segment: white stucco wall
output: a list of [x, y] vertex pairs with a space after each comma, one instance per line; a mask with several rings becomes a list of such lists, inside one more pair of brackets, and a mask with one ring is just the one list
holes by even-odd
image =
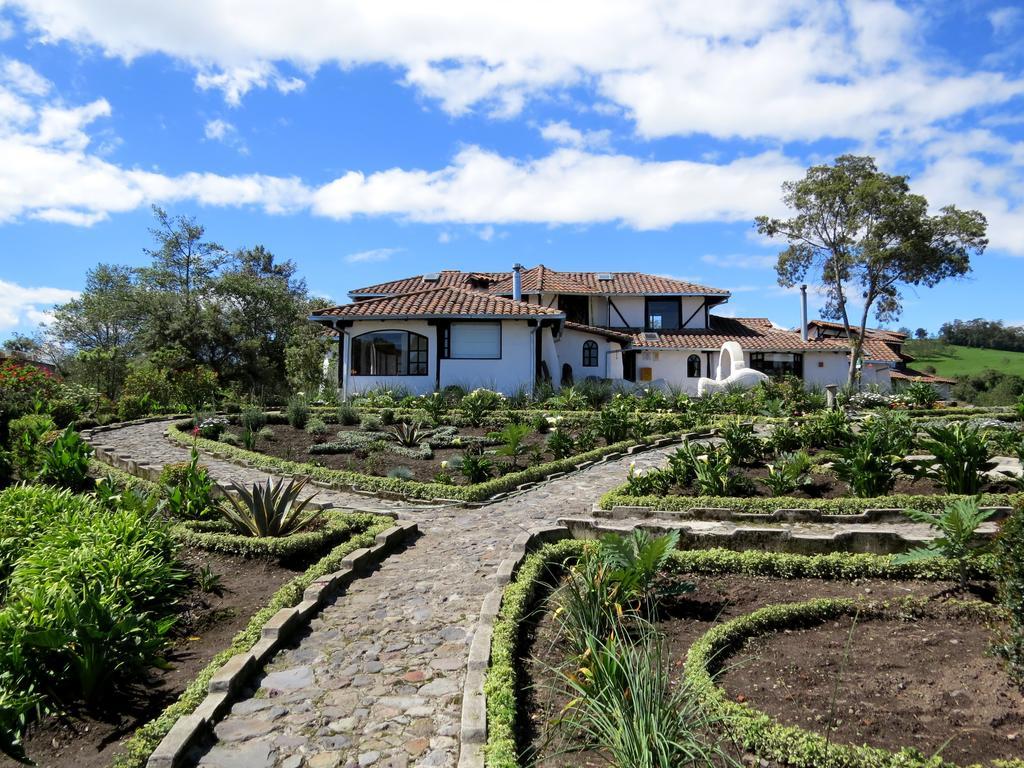
[[[608, 358], [613, 357], [618, 358], [618, 376], [621, 376], [621, 355], [609, 355], [610, 352], [620, 350], [621, 346], [616, 342], [610, 341], [604, 337], [571, 329], [563, 329], [562, 333], [555, 346], [560, 363], [567, 363], [572, 366], [574, 381], [579, 381], [587, 377], [613, 378], [613, 372], [609, 369], [613, 364]], [[598, 367], [583, 367], [583, 344], [589, 340], [594, 341], [598, 347]]]
[[524, 321], [502, 321], [502, 359], [441, 359], [441, 387], [457, 385], [469, 390], [479, 387], [484, 387], [505, 393], [509, 393], [523, 387], [532, 387], [534, 379], [534, 350], [533, 329]]
[[841, 352], [810, 352], [804, 354], [804, 380], [806, 386], [822, 388], [827, 385], [834, 384], [841, 386], [846, 382], [848, 367], [848, 358], [846, 354]]

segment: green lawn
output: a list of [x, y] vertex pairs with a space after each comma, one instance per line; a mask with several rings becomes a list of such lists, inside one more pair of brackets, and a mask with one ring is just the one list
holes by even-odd
[[1024, 352], [1013, 352], [948, 345], [933, 341], [908, 341], [904, 347], [904, 351], [916, 359], [909, 365], [918, 370], [924, 370], [926, 366], [933, 366], [939, 376], [954, 377], [979, 373], [987, 369], [994, 369], [1007, 374], [1013, 374], [1024, 377]]

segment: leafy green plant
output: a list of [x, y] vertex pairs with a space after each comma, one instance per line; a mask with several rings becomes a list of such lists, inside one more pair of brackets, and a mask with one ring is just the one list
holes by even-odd
[[991, 549], [991, 542], [980, 540], [977, 535], [978, 527], [992, 516], [993, 510], [981, 510], [976, 499], [954, 501], [940, 513], [909, 509], [904, 511], [905, 515], [915, 522], [929, 525], [937, 529], [941, 534], [926, 545], [896, 556], [895, 563], [908, 563], [935, 557], [944, 557], [956, 564], [961, 589], [966, 588], [971, 560]]
[[805, 421], [798, 429], [803, 447], [808, 448], [837, 448], [843, 446], [852, 436], [853, 431], [846, 415], [842, 410], [826, 410], [816, 417]]
[[724, 448], [707, 447], [706, 451], [696, 457], [693, 467], [693, 483], [698, 492], [702, 495], [715, 496], [730, 496], [737, 495], [743, 489], [742, 482], [731, 471], [732, 459]]
[[305, 396], [297, 395], [293, 395], [288, 401], [286, 408], [286, 418], [289, 425], [296, 429], [303, 429], [306, 427], [310, 414], [309, 404]]
[[415, 476], [413, 471], [411, 468], [404, 466], [397, 466], [389, 470], [386, 477], [404, 480], [412, 480]]
[[862, 424], [861, 432], [869, 434], [870, 438], [881, 452], [902, 457], [907, 455], [913, 449], [917, 433], [917, 424], [908, 414], [898, 411], [887, 411], [879, 413], [874, 413], [865, 418]]
[[695, 479], [697, 459], [704, 447], [684, 439], [684, 441], [668, 458], [669, 464], [668, 469], [672, 474], [674, 482], [683, 487], [689, 486]]
[[33, 479], [39, 470], [46, 437], [57, 427], [50, 417], [42, 414], [29, 414], [13, 420], [8, 424], [9, 438], [15, 472], [23, 479]]
[[524, 441], [531, 431], [530, 426], [525, 424], [509, 424], [500, 431], [489, 436], [500, 440], [501, 444], [494, 453], [510, 459], [511, 468], [514, 469], [518, 467], [519, 458], [526, 453], [527, 447]]
[[240, 416], [240, 423], [244, 430], [257, 432], [267, 424], [267, 416], [263, 409], [255, 406], [247, 406], [242, 409]]
[[323, 510], [318, 510], [303, 516], [304, 511], [316, 493], [299, 502], [298, 498], [309, 479], [298, 480], [292, 479], [286, 483], [283, 479], [254, 484], [250, 490], [234, 482], [230, 485], [233, 492], [226, 495], [227, 504], [221, 504], [219, 510], [222, 516], [242, 535], [257, 537], [281, 537], [301, 532], [309, 528], [323, 516]]
[[214, 484], [206, 467], [199, 464], [199, 454], [193, 446], [189, 462], [165, 465], [158, 480], [158, 487], [163, 498], [162, 505], [168, 515], [175, 519], [202, 519], [210, 516], [213, 511], [212, 495]]
[[222, 577], [216, 573], [208, 565], [204, 565], [195, 572], [195, 578], [197, 587], [204, 593], [220, 595], [223, 591]]
[[777, 455], [791, 452], [800, 448], [802, 443], [800, 433], [792, 423], [787, 421], [777, 425], [770, 435], [766, 440], [766, 444], [769, 450]]
[[598, 414], [598, 418], [594, 428], [597, 434], [609, 444], [626, 440], [630, 433], [636, 415], [625, 398], [617, 394]]
[[914, 472], [917, 477], [934, 478], [948, 493], [971, 495], [978, 493], [986, 472], [997, 466], [990, 459], [988, 435], [985, 431], [969, 425], [955, 423], [948, 426], [925, 427], [926, 438], [920, 442], [920, 449], [934, 457], [914, 461]]
[[768, 465], [768, 476], [759, 480], [771, 491], [775, 497], [791, 493], [808, 482], [811, 463], [810, 455], [803, 451], [796, 452], [782, 455], [774, 462]]
[[493, 462], [492, 462], [481, 454], [467, 453], [461, 457], [458, 468], [470, 484], [474, 484], [483, 482], [491, 476], [494, 468]]
[[555, 428], [549, 435], [546, 442], [547, 450], [557, 459], [563, 458], [573, 455], [575, 448], [575, 443], [572, 436], [567, 430], [560, 428]]
[[878, 436], [870, 432], [864, 432], [851, 439], [850, 444], [837, 450], [838, 457], [832, 463], [833, 470], [840, 479], [848, 483], [854, 495], [860, 497], [874, 497], [884, 495], [891, 491], [896, 482], [898, 466], [901, 456], [884, 453]]
[[933, 385], [926, 382], [913, 382], [905, 387], [900, 393], [909, 403], [916, 407], [928, 409], [933, 408], [939, 399], [939, 393]]
[[421, 406], [435, 426], [440, 424], [442, 419], [448, 411], [449, 405], [444, 395], [439, 392], [435, 392], [428, 395], [424, 396], [421, 402]]
[[472, 427], [481, 427], [485, 417], [501, 405], [502, 397], [499, 393], [483, 388], [478, 388], [467, 394], [460, 400], [459, 407]]
[[269, 426], [264, 426], [258, 430], [257, 435], [258, 439], [266, 441], [272, 441], [276, 439], [275, 431]]
[[325, 435], [329, 432], [329, 428], [325, 421], [320, 417], [316, 416], [312, 416], [308, 420], [305, 426], [305, 430], [310, 436], [319, 437]]
[[1011, 677], [1019, 684], [1024, 684], [1024, 506], [1018, 505], [1002, 523], [995, 543], [996, 567], [999, 600], [1007, 614], [1007, 628], [998, 649], [1007, 661]]
[[343, 402], [338, 405], [337, 410], [337, 415], [338, 423], [344, 426], [354, 426], [360, 424], [360, 417], [358, 412], [352, 404], [347, 402]]
[[412, 422], [398, 422], [390, 426], [387, 432], [394, 440], [404, 447], [415, 448], [421, 445], [426, 440], [427, 435], [420, 425]]
[[37, 476], [38, 481], [77, 491], [83, 489], [90, 484], [89, 469], [93, 450], [70, 424], [53, 442], [42, 450], [39, 470]]
[[631, 462], [627, 475], [626, 490], [630, 495], [641, 496], [658, 496], [666, 494], [670, 489], [674, 480], [674, 474], [669, 470], [660, 470], [656, 468], [651, 468], [645, 471], [637, 471], [635, 462]]
[[719, 429], [719, 434], [723, 440], [726, 453], [734, 464], [738, 465], [750, 463], [759, 458], [763, 452], [763, 446], [761, 440], [757, 437], [752, 423], [744, 423], [739, 418], [726, 421]]
[[254, 430], [248, 427], [244, 427], [241, 438], [243, 447], [248, 451], [252, 451], [256, 450], [260, 433], [258, 430]]

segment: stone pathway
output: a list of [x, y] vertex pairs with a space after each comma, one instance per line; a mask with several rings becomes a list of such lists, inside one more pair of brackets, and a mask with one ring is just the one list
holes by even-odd
[[[391, 557], [370, 577], [357, 580], [332, 605], [328, 605], [294, 646], [278, 653], [256, 686], [216, 728], [216, 743], [195, 761], [202, 768], [296, 768], [454, 766], [457, 760], [462, 691], [469, 646], [484, 596], [491, 588], [492, 576], [518, 534], [568, 515], [586, 514], [604, 492], [623, 482], [629, 463], [635, 460], [639, 468], [662, 465], [672, 446], [601, 464], [541, 485], [483, 508], [424, 508], [336, 491], [323, 491], [318, 499], [363, 509], [389, 509], [418, 524], [423, 535], [405, 550]], [[166, 440], [162, 423], [135, 425], [97, 435], [95, 443], [108, 445], [138, 461], [157, 464], [187, 460], [188, 451]], [[267, 474], [204, 456], [203, 461], [218, 482], [266, 480]]]

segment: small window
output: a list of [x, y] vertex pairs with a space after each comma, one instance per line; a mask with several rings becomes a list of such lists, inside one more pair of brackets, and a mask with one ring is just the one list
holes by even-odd
[[452, 323], [450, 334], [450, 357], [454, 359], [501, 359], [501, 324], [497, 322], [482, 322], [480, 323]]
[[584, 367], [597, 367], [599, 356], [598, 346], [596, 342], [592, 340], [586, 340], [583, 346], [583, 358], [582, 363]]
[[687, 376], [690, 378], [699, 378], [701, 375], [701, 361], [699, 356], [695, 354], [691, 354], [687, 360]]
[[425, 336], [405, 331], [377, 331], [363, 334], [352, 339], [351, 366], [352, 376], [424, 376], [428, 374], [428, 356], [429, 342]]

